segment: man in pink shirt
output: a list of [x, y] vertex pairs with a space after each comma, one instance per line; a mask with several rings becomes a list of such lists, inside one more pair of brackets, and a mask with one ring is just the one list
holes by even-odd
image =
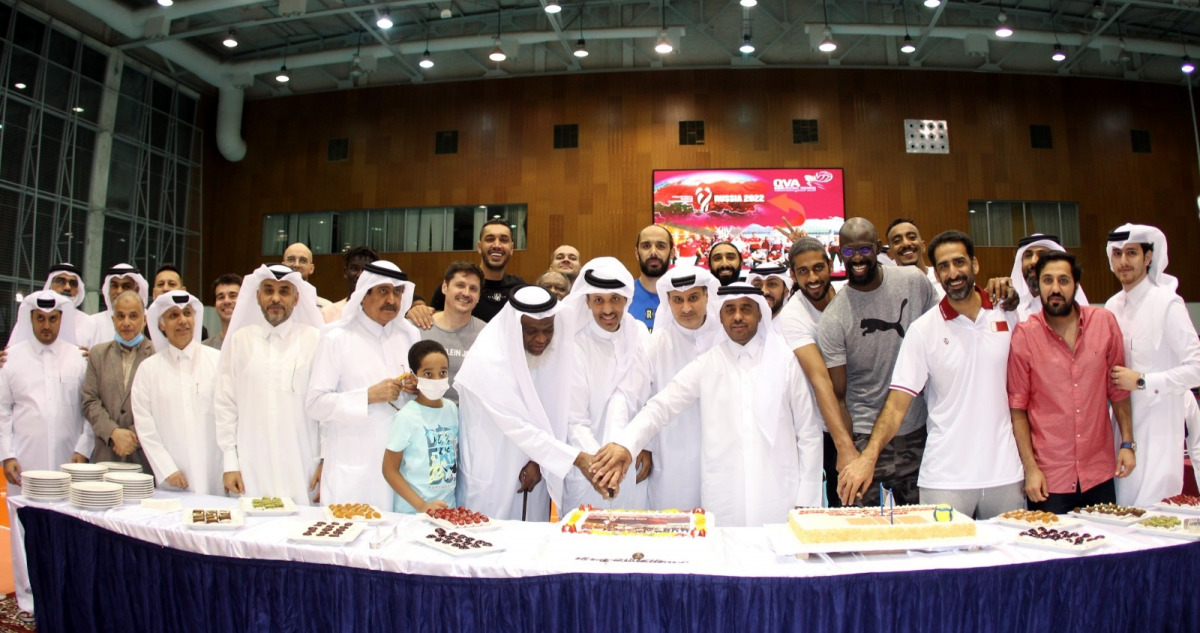
[[[1114, 477], [1123, 478], [1132, 473], [1136, 463], [1129, 392], [1118, 387], [1110, 377], [1111, 368], [1125, 364], [1122, 334], [1114, 316], [1102, 308], [1077, 305], [1074, 294], [1082, 271], [1073, 254], [1049, 251], [1040, 258], [1035, 267], [1043, 309], [1018, 326], [1012, 337], [1007, 376], [1007, 389], [1015, 437], [1025, 472], [1025, 491], [1030, 508], [1061, 514], [1079, 506], [1116, 502]], [[1112, 424], [1107, 411], [1111, 402], [1123, 444], [1114, 456]]]

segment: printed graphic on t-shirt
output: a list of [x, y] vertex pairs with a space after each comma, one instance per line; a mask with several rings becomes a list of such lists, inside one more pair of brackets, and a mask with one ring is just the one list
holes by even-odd
[[436, 429], [425, 429], [427, 443], [429, 454], [430, 473], [429, 484], [433, 486], [454, 486], [456, 481], [456, 434], [453, 430], [439, 425]]
[[902, 338], [905, 336], [905, 330], [902, 324], [904, 310], [908, 302], [907, 298], [902, 300], [900, 307], [900, 313], [895, 322], [890, 322], [875, 318], [865, 318], [861, 320], [860, 325], [863, 331], [861, 335], [864, 335], [893, 330]]

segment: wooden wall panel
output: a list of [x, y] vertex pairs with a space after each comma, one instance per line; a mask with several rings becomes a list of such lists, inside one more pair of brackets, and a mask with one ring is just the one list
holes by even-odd
[[[1094, 299], [1104, 299], [1117, 289], [1102, 252], [1107, 230], [1132, 219], [1163, 227], [1177, 254], [1171, 270], [1181, 277], [1184, 298], [1200, 301], [1200, 281], [1184, 273], [1186, 248], [1200, 241], [1193, 200], [1200, 187], [1184, 87], [1088, 79], [934, 72], [824, 69], [820, 70], [728, 70], [598, 74], [378, 88], [247, 102], [243, 130], [249, 150], [243, 163], [228, 163], [211, 152], [205, 170], [206, 280], [226, 271], [246, 272], [265, 260], [259, 253], [263, 213], [403, 206], [528, 203], [528, 249], [515, 254], [511, 271], [531, 280], [547, 266], [551, 251], [562, 241], [578, 246], [585, 258], [614, 254], [636, 272], [632, 243], [636, 232], [649, 221], [652, 169], [723, 167], [844, 167], [848, 215], [863, 215], [882, 228], [895, 216], [915, 217], [927, 240], [942, 229], [966, 229], [968, 199], [1062, 200], [1080, 203], [1085, 283]], [[906, 155], [902, 125], [906, 117], [948, 120], [950, 155]], [[470, 252], [385, 255], [410, 273], [422, 293], [430, 293], [449, 261], [477, 258]], [[319, 255], [314, 281], [324, 296], [335, 300], [345, 293], [339, 256]], [[1014, 248], [981, 248], [979, 255], [984, 278], [1009, 273]], [[797, 117], [819, 120], [819, 144], [794, 145], [790, 122]], [[678, 120], [705, 120], [706, 145], [678, 146]], [[554, 150], [553, 125], [579, 123], [580, 149]], [[459, 130], [459, 154], [434, 155], [434, 131]], [[326, 142], [336, 137], [350, 138], [350, 160], [326, 163]], [[1030, 124], [1051, 125], [1054, 149], [1031, 149]], [[1129, 129], [1150, 130], [1153, 154], [1132, 154]]]

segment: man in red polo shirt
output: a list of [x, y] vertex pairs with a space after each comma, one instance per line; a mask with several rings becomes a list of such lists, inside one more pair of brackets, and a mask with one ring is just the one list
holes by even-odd
[[[1008, 397], [1016, 440], [1025, 471], [1025, 492], [1031, 508], [1061, 514], [1076, 507], [1116, 501], [1114, 478], [1127, 477], [1135, 468], [1130, 393], [1118, 387], [1110, 378], [1112, 367], [1125, 365], [1122, 335], [1114, 315], [1102, 308], [1077, 305], [1074, 295], [1082, 272], [1073, 254], [1051, 251], [1042, 255], [1035, 266], [1043, 309], [1018, 326], [1012, 337], [1007, 376]], [[1108, 407], [1111, 402], [1123, 443], [1115, 456]]]

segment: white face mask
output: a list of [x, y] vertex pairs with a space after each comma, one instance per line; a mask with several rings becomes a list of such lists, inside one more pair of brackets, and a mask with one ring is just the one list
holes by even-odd
[[437, 379], [432, 379], [417, 377], [417, 389], [424, 397], [430, 400], [440, 400], [449, 388], [449, 378]]

